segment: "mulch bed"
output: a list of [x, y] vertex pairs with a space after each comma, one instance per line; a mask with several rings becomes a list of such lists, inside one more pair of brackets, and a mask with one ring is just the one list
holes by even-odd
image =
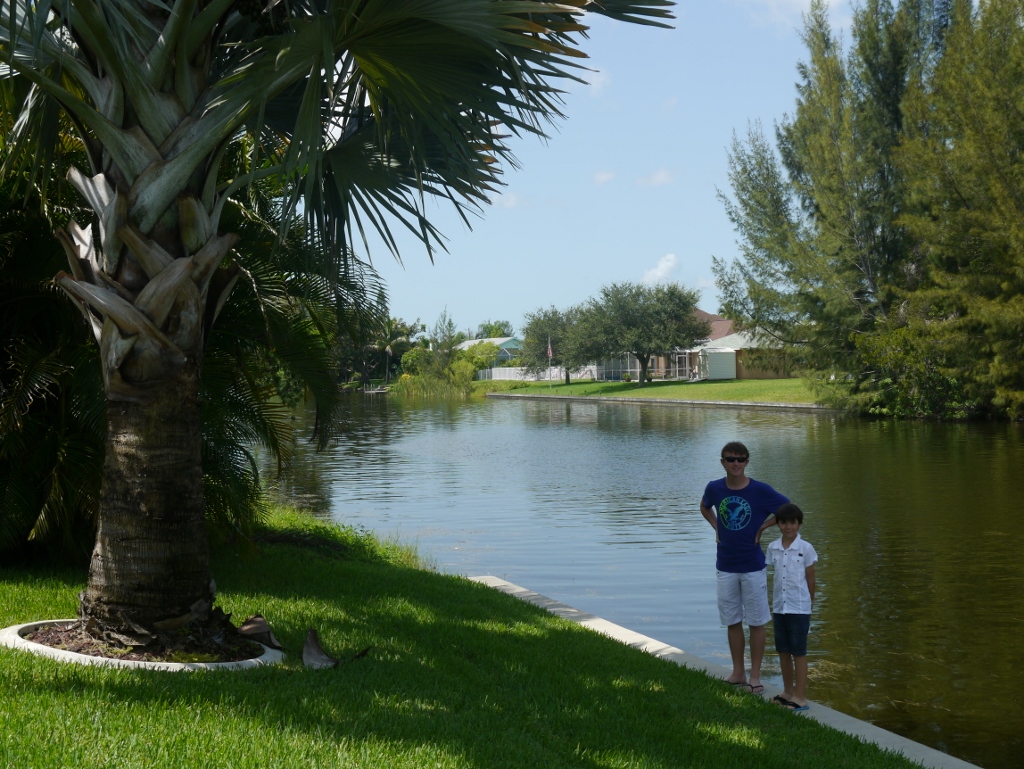
[[141, 647], [126, 644], [112, 637], [110, 633], [87, 628], [84, 622], [78, 621], [73, 623], [60, 623], [38, 629], [26, 635], [26, 640], [53, 648], [96, 657], [147, 662], [234, 662], [257, 658], [266, 651], [260, 644], [229, 632], [212, 633], [198, 628], [159, 634], [155, 640]]
[[[258, 658], [265, 653], [264, 646], [251, 639], [255, 638], [272, 648], [282, 648], [261, 615], [249, 617], [240, 629], [233, 626], [226, 615], [214, 608], [216, 616], [207, 627], [193, 625], [181, 630], [155, 634], [155, 638], [139, 645], [132, 642], [132, 630], [120, 632], [83, 621], [60, 623], [35, 630], [25, 636], [26, 640], [53, 648], [95, 657], [148, 662], [235, 662]], [[346, 557], [351, 555], [351, 547], [311, 532], [287, 532], [263, 531], [253, 537], [254, 543], [287, 544], [312, 550], [328, 556]], [[248, 628], [249, 639], [239, 634], [239, 630], [245, 634]], [[257, 617], [256, 627], [248, 627]]]

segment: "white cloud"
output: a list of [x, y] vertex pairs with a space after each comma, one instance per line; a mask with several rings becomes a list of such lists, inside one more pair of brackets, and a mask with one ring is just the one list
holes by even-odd
[[672, 183], [675, 179], [669, 170], [664, 168], [659, 169], [649, 176], [641, 177], [636, 180], [636, 184], [647, 186], [660, 186]]
[[615, 175], [613, 172], [601, 170], [593, 173], [593, 182], [597, 185], [603, 185], [614, 179]]
[[714, 278], [702, 277], [697, 280], [696, 288], [700, 290], [706, 289], [710, 288], [713, 289], [717, 288], [717, 284]]
[[514, 193], [504, 193], [493, 202], [496, 207], [508, 209], [521, 208], [527, 205], [526, 199]]
[[678, 257], [674, 254], [667, 254], [658, 260], [657, 265], [644, 273], [643, 282], [647, 284], [652, 284], [666, 280], [675, 269], [678, 264]]
[[733, 4], [745, 8], [756, 21], [763, 23], [783, 24], [789, 26], [797, 26], [801, 24], [802, 15], [810, 10], [811, 0], [732, 0]]
[[599, 95], [611, 81], [610, 76], [606, 70], [597, 69], [591, 72], [586, 77], [590, 87], [590, 93], [595, 96]]
[[[790, 28], [801, 29], [803, 24], [803, 15], [809, 12], [811, 7], [811, 0], [731, 0], [732, 4], [746, 10], [755, 22], [766, 25], [777, 25]], [[851, 20], [847, 3], [830, 2], [828, 12], [834, 31], [839, 32], [847, 28]]]

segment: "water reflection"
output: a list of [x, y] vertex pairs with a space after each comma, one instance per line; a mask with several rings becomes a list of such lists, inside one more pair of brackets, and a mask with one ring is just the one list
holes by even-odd
[[1018, 566], [1023, 536], [1015, 521], [1016, 469], [1024, 459], [1024, 443], [1019, 425], [952, 425], [848, 420], [825, 414], [542, 401], [422, 404], [369, 397], [353, 401], [342, 442], [325, 454], [302, 453], [280, 487], [321, 514], [414, 542], [439, 568], [463, 574], [495, 574], [695, 653], [725, 662], [728, 658], [713, 596], [714, 537], [697, 509], [705, 481], [721, 474], [717, 451], [727, 440], [741, 439], [751, 448], [750, 476], [768, 481], [799, 503], [809, 514], [803, 532], [820, 553], [818, 600], [811, 638], [813, 698], [986, 767], [1018, 767], [1024, 746], [1024, 698], [1017, 678], [1021, 665], [1019, 637], [1024, 627], [1024, 571]]

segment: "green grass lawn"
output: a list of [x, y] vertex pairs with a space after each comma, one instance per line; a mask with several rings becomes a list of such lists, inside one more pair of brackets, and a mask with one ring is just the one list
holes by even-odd
[[[0, 655], [0, 767], [237, 767], [496, 768], [581, 767], [836, 768], [911, 767], [908, 761], [802, 718], [708, 677], [639, 652], [493, 590], [459, 578], [420, 569], [408, 552], [292, 514], [278, 513], [270, 524], [274, 541], [246, 556], [225, 550], [214, 554], [221, 604], [239, 620], [254, 612], [265, 614], [290, 656], [283, 666], [236, 672], [170, 673], [92, 668], [60, 663], [4, 648]], [[73, 615], [84, 577], [81, 572], [0, 569], [0, 625]], [[309, 626], [318, 628], [325, 649], [341, 657], [371, 645], [369, 655], [331, 670], [303, 670], [298, 654]]]
[[641, 388], [634, 383], [580, 381], [567, 385], [563, 383], [493, 381], [482, 381], [474, 383], [476, 393], [497, 392], [510, 392], [518, 394], [659, 398], [703, 401], [732, 401], [760, 403], [792, 403], [805, 404], [814, 403], [814, 398], [802, 379], [778, 379], [774, 380], [732, 380], [697, 382], [652, 382]]

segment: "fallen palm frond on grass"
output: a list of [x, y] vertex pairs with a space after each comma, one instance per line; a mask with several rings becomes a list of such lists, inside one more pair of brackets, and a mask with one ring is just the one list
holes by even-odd
[[[697, 767], [831, 767], [911, 767], [910, 762], [794, 715], [697, 672], [651, 657], [484, 586], [417, 568], [410, 551], [289, 513], [271, 519], [271, 537], [252, 555], [223, 550], [214, 559], [222, 606], [239, 617], [263, 613], [289, 655], [283, 666], [235, 672], [179, 674], [80, 667], [0, 648], [0, 765], [43, 767], [351, 767], [380, 768]], [[0, 625], [72, 614], [84, 576], [80, 573], [0, 569]], [[341, 664], [330, 670], [303, 669], [300, 653], [309, 627], [319, 628], [319, 641]]]

